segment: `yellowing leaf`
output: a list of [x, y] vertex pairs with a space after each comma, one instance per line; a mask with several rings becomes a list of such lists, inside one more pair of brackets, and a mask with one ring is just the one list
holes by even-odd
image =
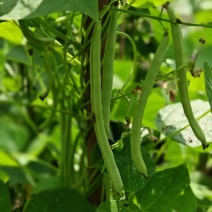
[[15, 44], [21, 44], [23, 36], [20, 29], [15, 25], [16, 24], [10, 21], [6, 21], [8, 22], [4, 22], [0, 23], [0, 37], [1, 37]]
[[1, 150], [0, 151], [0, 166], [18, 166], [18, 163], [5, 152]]
[[164, 4], [165, 1], [163, 0], [135, 0], [135, 1], [132, 5], [135, 7], [141, 7], [139, 6], [143, 7], [146, 7], [159, 6], [163, 4]]

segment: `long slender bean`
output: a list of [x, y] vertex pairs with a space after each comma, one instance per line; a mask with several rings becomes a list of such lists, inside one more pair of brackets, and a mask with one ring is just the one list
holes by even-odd
[[135, 109], [135, 111], [133, 119], [131, 137], [131, 150], [132, 158], [136, 168], [143, 174], [147, 177], [147, 169], [144, 161], [142, 155], [140, 146], [141, 130], [140, 132], [142, 120], [146, 103], [156, 78], [160, 67], [164, 59], [168, 45], [169, 38], [167, 32], [165, 32], [162, 40], [154, 56], [154, 58], [147, 73], [145, 80], [142, 87], [142, 92], [137, 106]]
[[203, 149], [207, 148], [209, 146], [206, 140], [204, 133], [193, 114], [189, 99], [188, 92], [187, 80], [186, 75], [186, 69], [183, 57], [182, 33], [180, 27], [176, 21], [177, 20], [173, 11], [168, 2], [164, 5], [164, 8], [166, 8], [169, 18], [169, 19], [172, 23], [171, 25], [171, 29], [173, 40], [174, 51], [177, 75], [178, 79], [178, 88], [182, 105], [183, 107], [184, 112], [193, 131], [195, 135], [202, 143]]
[[105, 129], [102, 111], [101, 92], [101, 78], [100, 74], [101, 58], [101, 22], [97, 22], [94, 27], [93, 36], [91, 41], [90, 54], [90, 72], [91, 94], [91, 100], [92, 110], [93, 112], [95, 117], [95, 121], [94, 126], [98, 143], [104, 160], [105, 164], [113, 185], [114, 187], [117, 192], [121, 193], [123, 186], [122, 180], [118, 169], [110, 146], [108, 140], [107, 135]]
[[113, 76], [114, 71], [113, 70], [113, 64], [115, 52], [115, 46], [116, 30], [118, 15], [117, 11], [113, 11], [111, 16], [110, 19], [108, 30], [107, 40], [106, 44], [105, 49], [103, 64], [103, 71], [102, 90], [102, 105], [104, 122], [105, 128], [107, 135], [109, 135], [110, 129], [109, 131], [110, 119], [110, 114], [111, 96], [112, 92]]

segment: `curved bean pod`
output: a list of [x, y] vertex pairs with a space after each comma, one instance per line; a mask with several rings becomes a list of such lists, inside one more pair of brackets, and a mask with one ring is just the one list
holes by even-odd
[[113, 76], [113, 64], [115, 52], [115, 48], [116, 30], [118, 16], [118, 12], [114, 11], [112, 11], [112, 13], [109, 24], [108, 30], [107, 41], [105, 46], [105, 50], [103, 63], [102, 92], [102, 105], [104, 122], [105, 128], [107, 135], [109, 135], [110, 129], [109, 131], [110, 120], [110, 116], [111, 96], [112, 92]]
[[140, 133], [142, 119], [143, 117], [145, 107], [152, 88], [154, 85], [156, 76], [157, 76], [160, 67], [164, 59], [168, 45], [169, 38], [167, 32], [165, 32], [162, 40], [154, 56], [153, 61], [152, 61], [148, 72], [147, 73], [145, 80], [142, 86], [142, 91], [140, 99], [138, 104], [136, 108], [135, 109], [132, 126], [131, 139], [131, 152], [132, 158], [136, 168], [143, 174], [147, 177], [147, 169], [143, 159], [140, 146], [141, 132]]
[[99, 22], [95, 24], [93, 34], [91, 41], [90, 54], [90, 70], [91, 100], [92, 110], [94, 114], [95, 118], [95, 121], [94, 126], [98, 143], [105, 163], [108, 172], [114, 187], [117, 192], [121, 193], [123, 186], [122, 180], [118, 169], [110, 146], [108, 140], [107, 135], [105, 129], [103, 117], [101, 97], [101, 74], [100, 70], [101, 64], [101, 22]]
[[37, 35], [29, 29], [27, 23], [26, 25], [26, 20], [19, 20], [19, 25], [22, 32], [25, 37], [28, 41], [30, 43], [35, 46], [41, 47], [52, 46], [56, 46], [60, 47], [61, 46], [56, 40], [51, 38], [41, 37]]
[[181, 101], [185, 115], [186, 116], [191, 127], [195, 135], [202, 143], [203, 149], [207, 148], [209, 146], [206, 140], [206, 138], [203, 131], [194, 116], [190, 103], [188, 94], [188, 90], [186, 74], [186, 68], [184, 64], [183, 54], [182, 37], [182, 33], [180, 28], [176, 21], [177, 20], [173, 12], [173, 11], [169, 5], [169, 3], [168, 3], [164, 6], [166, 9], [169, 17], [169, 21], [176, 22], [171, 24], [171, 29], [173, 40], [174, 52], [176, 65], [178, 81], [178, 88], [180, 96]]

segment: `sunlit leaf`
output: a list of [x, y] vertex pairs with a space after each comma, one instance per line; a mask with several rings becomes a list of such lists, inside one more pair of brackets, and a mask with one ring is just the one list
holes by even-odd
[[20, 30], [15, 24], [16, 23], [14, 23], [10, 21], [6, 22], [1, 22], [0, 25], [0, 37], [1, 37], [15, 44], [21, 44], [23, 36]]
[[91, 17], [95, 20], [98, 20], [98, 1], [96, 0], [89, 1], [79, 0], [68, 0], [70, 1], [64, 0], [57, 1], [53, 0], [35, 0], [37, 1], [31, 0], [3, 0], [1, 1], [0, 10], [0, 19], [3, 20], [31, 18], [47, 15], [54, 12], [66, 11], [69, 10], [75, 12], [81, 12], [85, 13]]
[[18, 164], [10, 155], [5, 152], [1, 150], [0, 151], [0, 166], [18, 166]]
[[[135, 3], [134, 1], [133, 6], [137, 7], [141, 7], [139, 6], [143, 7], [147, 7], [158, 6], [164, 4], [165, 1], [163, 0], [135, 0]], [[172, 0], [170, 0], [171, 3]]]
[[[181, 103], [174, 103], [176, 104], [169, 105], [165, 107], [160, 110], [157, 117], [156, 124], [161, 131], [166, 135], [171, 135], [179, 130], [183, 129], [183, 131], [173, 135], [173, 139], [183, 144], [193, 147], [202, 146], [201, 142], [197, 139], [192, 130], [190, 126], [184, 129], [183, 128], [188, 125], [188, 122], [183, 110]], [[199, 120], [198, 121], [200, 125], [204, 131], [206, 138], [207, 141], [210, 142], [212, 141], [212, 128], [211, 130], [212, 122], [212, 114], [208, 113], [206, 115]], [[209, 110], [210, 107], [208, 102], [200, 100], [195, 100], [190, 102], [193, 110], [194, 116], [197, 118], [202, 115]]]

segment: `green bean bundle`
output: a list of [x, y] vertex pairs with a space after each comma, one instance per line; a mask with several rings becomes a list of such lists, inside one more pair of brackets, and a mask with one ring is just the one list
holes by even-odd
[[91, 100], [92, 110], [94, 114], [95, 119], [94, 126], [98, 143], [105, 163], [108, 172], [114, 187], [117, 192], [121, 193], [123, 186], [122, 180], [113, 155], [111, 148], [109, 144], [107, 135], [105, 129], [104, 121], [103, 116], [102, 104], [101, 99], [102, 99], [101, 86], [101, 74], [100, 70], [101, 64], [101, 22], [99, 22], [95, 24], [93, 34], [91, 41], [90, 54], [90, 73], [91, 95]]
[[111, 96], [112, 92], [113, 74], [113, 65], [115, 50], [116, 27], [117, 25], [118, 14], [116, 11], [112, 11], [112, 14], [110, 18], [108, 30], [107, 41], [105, 46], [105, 50], [103, 64], [103, 72], [102, 91], [102, 98], [103, 114], [104, 122], [107, 135], [109, 135], [110, 114]]

